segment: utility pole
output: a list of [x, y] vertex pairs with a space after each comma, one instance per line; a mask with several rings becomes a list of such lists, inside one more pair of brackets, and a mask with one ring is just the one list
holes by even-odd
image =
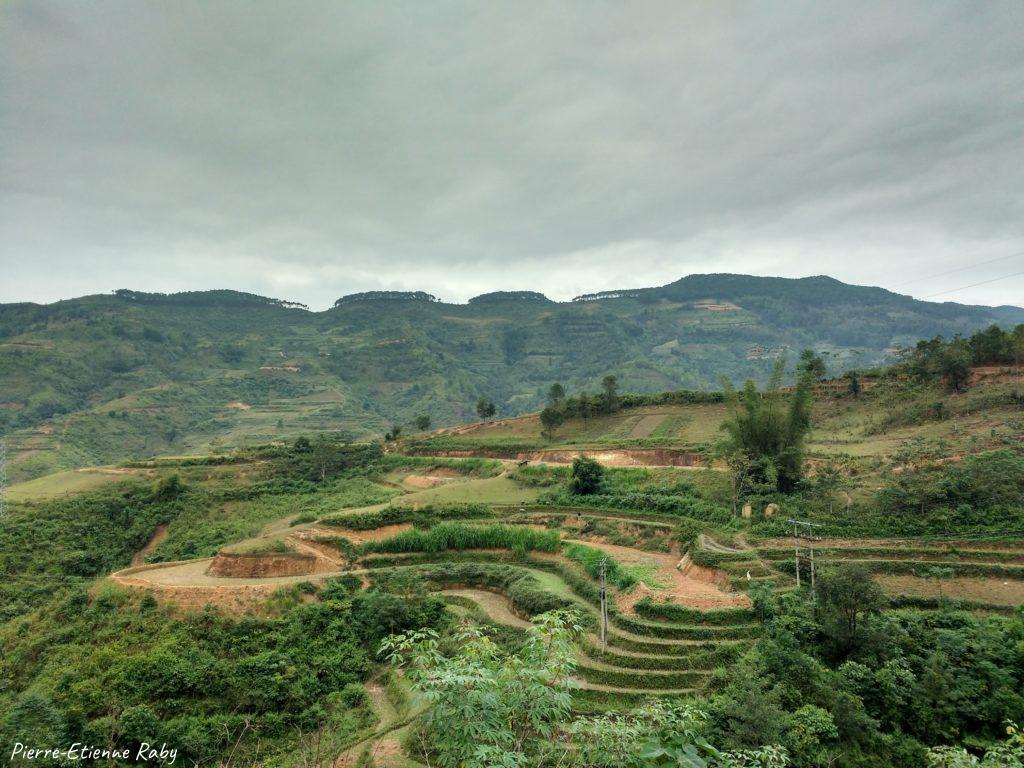
[[797, 529], [797, 521], [793, 520], [788, 520], [794, 525], [794, 531], [795, 563], [796, 584], [798, 589], [801, 585], [800, 566], [800, 559], [799, 536]]
[[800, 587], [799, 552], [799, 547], [800, 539], [806, 539], [809, 551], [810, 569], [810, 584], [813, 598], [815, 594], [816, 567], [815, 562], [814, 541], [818, 538], [815, 534], [814, 529], [822, 527], [821, 524], [813, 523], [809, 521], [802, 521], [790, 519], [786, 521], [790, 523], [794, 526], [794, 534], [797, 557], [796, 564], [796, 572], [797, 586]]
[[603, 656], [606, 649], [607, 627], [608, 622], [606, 582], [607, 558], [603, 557], [600, 563], [600, 609], [601, 615], [600, 619], [601, 629], [601, 651]]

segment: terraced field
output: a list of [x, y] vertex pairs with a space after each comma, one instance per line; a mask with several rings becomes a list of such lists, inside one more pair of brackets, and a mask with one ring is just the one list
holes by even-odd
[[[534, 616], [556, 608], [574, 608], [586, 629], [575, 641], [573, 708], [583, 714], [630, 707], [649, 697], [683, 698], [704, 696], [715, 670], [732, 665], [755, 643], [761, 630], [747, 592], [764, 584], [780, 591], [795, 589], [794, 547], [806, 554], [807, 541], [784, 538], [754, 538], [740, 525], [708, 526], [680, 549], [680, 516], [626, 509], [559, 506], [543, 496], [542, 487], [526, 485], [509, 461], [480, 477], [445, 466], [395, 469], [374, 481], [399, 494], [389, 502], [327, 511], [304, 523], [297, 514], [269, 523], [258, 536], [225, 546], [216, 558], [136, 565], [111, 576], [119, 584], [151, 592], [158, 599], [190, 610], [213, 605], [234, 613], [261, 613], [280, 591], [343, 576], [357, 576], [365, 587], [395, 574], [413, 573], [462, 620], [495, 627], [500, 638], [526, 633]], [[866, 564], [895, 606], [936, 607], [953, 601], [970, 610], [1005, 613], [1024, 601], [1024, 545], [983, 539], [817, 539], [814, 548], [819, 569], [842, 561]], [[418, 705], [396, 693], [396, 684], [376, 676], [367, 687], [379, 722], [341, 749], [334, 765], [420, 766], [403, 752], [403, 743]], [[554, 544], [522, 548], [509, 545], [461, 544], [455, 534], [501, 528]], [[599, 630], [600, 591], [589, 555], [606, 558], [609, 565], [609, 623], [603, 642]], [[452, 525], [450, 540], [428, 538]], [[663, 469], [685, 478], [689, 470]]]
[[[823, 539], [815, 542], [815, 556], [820, 568], [831, 563], [861, 563], [871, 571], [883, 588], [898, 601], [902, 599], [927, 601], [957, 600], [966, 608], [1001, 610], [1011, 609], [1024, 602], [1024, 544], [993, 540], [933, 539]], [[799, 546], [806, 559], [808, 542], [789, 539], [766, 539], [757, 543], [756, 552], [762, 561], [787, 574], [795, 573], [795, 546]], [[806, 560], [801, 561], [801, 571], [806, 571]]]

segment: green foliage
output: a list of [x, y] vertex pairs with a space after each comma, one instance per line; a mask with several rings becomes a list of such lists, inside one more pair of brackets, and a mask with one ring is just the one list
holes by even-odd
[[879, 613], [885, 605], [886, 601], [882, 590], [872, 578], [869, 570], [861, 564], [844, 564], [835, 568], [823, 571], [817, 582], [818, 610], [821, 625], [839, 657], [846, 657], [864, 642], [864, 618]]
[[565, 556], [579, 563], [592, 578], [596, 579], [600, 577], [601, 562], [605, 561], [607, 581], [621, 589], [628, 589], [637, 583], [636, 577], [622, 566], [617, 560], [598, 549], [581, 544], [574, 544], [566, 545], [564, 552]]
[[570, 492], [577, 495], [588, 495], [600, 493], [603, 487], [604, 469], [602, 465], [596, 461], [585, 456], [577, 456], [573, 461], [569, 486]]
[[1024, 735], [1019, 727], [1010, 722], [1006, 730], [1008, 737], [1004, 743], [989, 748], [980, 760], [963, 748], [946, 746], [932, 748], [928, 754], [929, 768], [1018, 768], [1024, 765]]
[[381, 644], [381, 652], [395, 664], [406, 667], [406, 675], [431, 706], [423, 716], [417, 751], [429, 756], [430, 763], [451, 768], [489, 768], [496, 765], [527, 766], [542, 764], [562, 752], [558, 744], [559, 727], [569, 719], [571, 700], [567, 685], [576, 665], [571, 642], [581, 629], [573, 615], [555, 612], [538, 616], [523, 648], [515, 655], [506, 655], [477, 628], [464, 628], [455, 637], [458, 654], [448, 657], [441, 652], [438, 634], [428, 630], [390, 637]]
[[395, 505], [373, 511], [352, 513], [326, 517], [320, 520], [321, 524], [357, 531], [373, 530], [389, 525], [411, 523], [418, 527], [428, 528], [441, 521], [467, 519], [483, 519], [494, 517], [494, 512], [488, 505], [472, 503], [448, 504], [439, 505], [429, 504], [419, 507], [407, 505]]
[[564, 410], [558, 407], [548, 406], [540, 412], [539, 417], [543, 430], [543, 434], [549, 438], [552, 438], [556, 429], [564, 423], [566, 418]]
[[[179, 761], [216, 763], [234, 748], [239, 758], [259, 750], [273, 763], [293, 748], [295, 738], [329, 722], [336, 736], [351, 735], [364, 727], [371, 715], [354, 685], [365, 678], [370, 668], [366, 643], [378, 640], [371, 632], [361, 637], [356, 613], [344, 591], [339, 599], [297, 604], [278, 619], [229, 618], [210, 613], [177, 616], [162, 608], [144, 608], [133, 596], [111, 592], [103, 599], [53, 600], [43, 611], [0, 627], [0, 676], [7, 684], [8, 696], [0, 700], [0, 732], [6, 745], [16, 740], [50, 746], [81, 742], [131, 748], [141, 741], [165, 742], [180, 749]], [[345, 711], [332, 714], [331, 698], [337, 695], [345, 702]], [[410, 617], [419, 627], [430, 617], [420, 614]]]
[[904, 354], [900, 369], [922, 381], [941, 379], [952, 390], [961, 391], [969, 378], [972, 365], [1011, 364], [1019, 366], [1024, 353], [1024, 325], [1019, 325], [1010, 331], [993, 324], [965, 339], [958, 335], [947, 341], [941, 336], [918, 342], [915, 347]]
[[722, 625], [748, 623], [754, 619], [755, 615], [751, 609], [743, 608], [733, 608], [702, 610], [688, 608], [674, 603], [656, 602], [649, 597], [645, 597], [635, 605], [634, 611], [641, 617], [654, 620], [662, 620], [685, 623], [702, 623]]
[[0, 621], [5, 621], [37, 607], [53, 594], [72, 590], [87, 580], [127, 566], [133, 554], [147, 543], [158, 526], [174, 519], [186, 505], [187, 495], [176, 493], [173, 498], [137, 483], [102, 488], [90, 493], [17, 508], [0, 525]]
[[807, 374], [801, 376], [795, 389], [788, 399], [788, 408], [784, 408], [785, 402], [779, 389], [784, 363], [780, 359], [764, 394], [758, 391], [753, 381], [748, 380], [742, 392], [731, 396], [731, 416], [721, 425], [727, 436], [721, 450], [735, 475], [735, 485], [737, 496], [766, 489], [786, 493], [794, 492], [803, 477], [804, 441], [810, 429], [811, 380]]
[[531, 617], [545, 612], [579, 607], [575, 601], [556, 595], [542, 587], [536, 576], [523, 567], [496, 563], [491, 559], [487, 562], [457, 562], [437, 563], [416, 568], [422, 578], [437, 588], [456, 587], [479, 587], [500, 592], [508, 597], [514, 610], [522, 616]]
[[493, 417], [496, 413], [496, 407], [494, 403], [484, 398], [479, 398], [476, 404], [476, 412], [478, 417], [482, 419], [487, 419]]
[[507, 549], [524, 553], [531, 551], [557, 552], [561, 546], [558, 531], [538, 531], [527, 527], [502, 525], [476, 526], [443, 522], [425, 530], [415, 529], [402, 532], [383, 540], [366, 542], [361, 549], [366, 553], [441, 552], [451, 550], [480, 549]]
[[799, 375], [808, 377], [813, 381], [821, 381], [826, 377], [827, 371], [825, 363], [822, 357], [810, 349], [804, 349], [800, 355], [797, 370]]

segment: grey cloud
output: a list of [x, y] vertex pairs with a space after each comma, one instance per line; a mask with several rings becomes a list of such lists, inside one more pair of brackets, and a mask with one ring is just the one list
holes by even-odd
[[[47, 300], [126, 286], [157, 291], [229, 286], [325, 305], [342, 293], [371, 288], [417, 288], [455, 300], [498, 288], [539, 288], [560, 299], [584, 291], [667, 282], [689, 272], [728, 271], [795, 276], [820, 273], [923, 295], [1024, 269], [1024, 257], [932, 280], [927, 274], [1024, 250], [1024, 155], [1019, 128], [1023, 124], [1024, 8], [1019, 2], [790, 3], [339, 3], [71, 2], [13, 0], [0, 9], [0, 259], [5, 264], [0, 300]], [[1024, 279], [1015, 278], [944, 297], [987, 303], [1020, 302]]]

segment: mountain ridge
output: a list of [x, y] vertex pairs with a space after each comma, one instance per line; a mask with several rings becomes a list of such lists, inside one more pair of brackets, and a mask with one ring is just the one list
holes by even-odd
[[312, 310], [306, 303], [227, 288], [219, 288], [168, 293], [139, 291], [131, 289], [115, 289], [109, 293], [91, 294], [44, 303], [34, 302], [16, 302], [0, 303], [0, 309], [11, 307], [44, 307], [110, 297], [139, 301], [185, 303], [204, 297], [228, 299], [231, 304], [247, 302], [264, 305], [275, 305], [290, 309], [301, 309], [313, 314], [323, 314], [352, 301], [392, 301], [399, 300], [420, 301], [447, 306], [465, 306], [482, 301], [544, 301], [551, 304], [568, 305], [582, 301], [626, 299], [644, 296], [677, 296], [699, 281], [718, 281], [715, 285], [702, 286], [702, 290], [727, 290], [720, 298], [738, 293], [736, 283], [740, 282], [746, 291], [771, 285], [792, 286], [796, 290], [826, 286], [870, 292], [917, 304], [998, 311], [1024, 319], [1024, 307], [1006, 304], [1000, 305], [967, 304], [951, 301], [933, 302], [900, 293], [883, 287], [846, 283], [827, 275], [812, 275], [796, 278], [748, 275], [740, 273], [692, 273], [662, 286], [614, 289], [576, 295], [567, 301], [559, 301], [534, 290], [494, 290], [471, 297], [464, 302], [448, 301], [428, 292], [419, 290], [409, 291], [386, 290], [357, 292], [340, 296], [332, 306], [322, 310]]

